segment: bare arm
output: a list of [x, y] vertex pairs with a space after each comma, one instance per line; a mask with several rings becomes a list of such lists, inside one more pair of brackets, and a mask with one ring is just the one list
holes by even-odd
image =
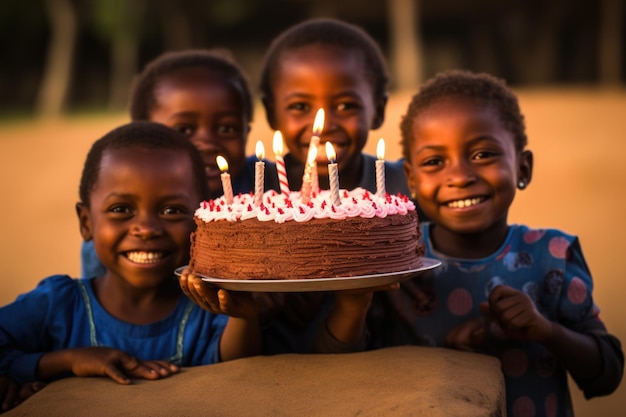
[[589, 380], [598, 376], [601, 371], [602, 361], [600, 350], [592, 336], [576, 332], [546, 318], [536, 309], [535, 305], [527, 294], [506, 286], [498, 286], [491, 292], [488, 303], [480, 307], [487, 315], [497, 323], [507, 337], [533, 341], [543, 344], [555, 354], [566, 368], [576, 379]]
[[261, 354], [262, 342], [259, 320], [259, 309], [251, 293], [243, 292], [231, 292], [208, 285], [187, 269], [181, 273], [179, 281], [181, 288], [186, 295], [202, 308], [216, 314], [222, 314], [230, 316], [220, 342], [220, 359], [224, 361]]
[[37, 371], [38, 378], [42, 380], [48, 380], [61, 375], [70, 373], [77, 376], [107, 376], [121, 384], [131, 384], [130, 377], [137, 377], [147, 379], [156, 379], [168, 376], [178, 371], [178, 367], [166, 361], [140, 361], [118, 349], [103, 347], [82, 347], [55, 351], [44, 354], [39, 361]]

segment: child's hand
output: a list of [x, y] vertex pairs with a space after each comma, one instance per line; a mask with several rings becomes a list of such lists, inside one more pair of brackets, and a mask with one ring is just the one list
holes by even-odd
[[175, 365], [166, 361], [141, 361], [120, 350], [106, 347], [87, 347], [83, 348], [76, 348], [63, 351], [68, 357], [72, 373], [77, 376], [108, 376], [112, 379], [121, 384], [131, 384], [130, 377], [142, 378], [152, 380], [163, 378], [178, 372], [179, 368]]
[[334, 291], [335, 301], [335, 308], [340, 310], [348, 314], [351, 312], [366, 312], [369, 308], [374, 292], [379, 291], [384, 291], [397, 290], [400, 285], [397, 281], [394, 283], [375, 287], [356, 289]]
[[184, 293], [197, 304], [204, 309], [216, 314], [223, 314], [238, 318], [258, 318], [258, 307], [251, 294], [246, 292], [229, 292], [223, 289], [219, 289], [207, 284], [189, 270], [190, 269], [184, 269], [179, 278], [179, 283]]
[[0, 398], [1, 406], [0, 413], [8, 410], [16, 406], [43, 388], [46, 384], [40, 381], [29, 382], [20, 387], [20, 385], [7, 376], [0, 376]]
[[456, 326], [449, 331], [445, 339], [445, 345], [451, 348], [460, 350], [473, 352], [477, 351], [478, 346], [484, 342], [485, 338], [487, 322], [484, 317], [480, 317], [466, 321]]
[[481, 303], [480, 307], [483, 313], [491, 322], [499, 328], [504, 336], [509, 338], [542, 342], [546, 340], [551, 335], [552, 329], [552, 322], [543, 316], [537, 309], [533, 301], [527, 294], [523, 292], [504, 285], [501, 285], [494, 288], [489, 297], [488, 302]]

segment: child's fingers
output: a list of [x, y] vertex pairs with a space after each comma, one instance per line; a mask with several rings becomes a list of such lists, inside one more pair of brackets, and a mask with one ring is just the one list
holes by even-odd
[[2, 411], [6, 411], [14, 407], [19, 403], [18, 398], [18, 394], [19, 386], [15, 383], [13, 383], [7, 376], [7, 384], [2, 386], [3, 390], [0, 394], [0, 398], [3, 398], [2, 405]]

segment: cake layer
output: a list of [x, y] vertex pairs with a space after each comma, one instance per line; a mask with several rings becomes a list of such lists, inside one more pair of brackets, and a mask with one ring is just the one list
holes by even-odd
[[270, 279], [283, 280], [361, 276], [404, 271], [419, 268], [423, 249], [419, 243], [419, 228], [414, 204], [405, 196], [388, 194], [377, 196], [361, 188], [349, 191], [341, 190], [339, 202], [333, 203], [327, 190], [317, 193], [304, 205], [300, 193], [293, 192], [288, 196], [271, 191], [266, 192], [257, 204], [252, 194], [240, 194], [228, 203], [223, 197], [203, 202], [194, 214], [197, 228], [192, 236], [190, 268], [196, 273], [213, 278], [244, 280], [249, 279]]
[[233, 222], [221, 220], [207, 223], [197, 220], [198, 227], [192, 238], [191, 268], [194, 272], [207, 276], [226, 279], [298, 279], [369, 275], [414, 269], [420, 266], [419, 260], [417, 216], [414, 211], [403, 215], [393, 215], [382, 218], [368, 218], [354, 217], [341, 220], [317, 219], [302, 223], [294, 222], [278, 223], [261, 221], [254, 219]]

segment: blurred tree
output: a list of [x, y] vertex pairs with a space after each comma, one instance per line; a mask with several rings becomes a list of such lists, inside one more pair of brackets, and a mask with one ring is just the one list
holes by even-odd
[[189, 2], [165, 0], [158, 0], [157, 5], [159, 16], [159, 21], [163, 31], [164, 45], [164, 49], [168, 51], [187, 49], [192, 47], [194, 43], [192, 34], [191, 23], [189, 17], [190, 16], [201, 11], [203, 4], [189, 4]]
[[146, 0], [94, 0], [94, 20], [101, 35], [111, 41], [111, 66], [108, 103], [109, 110], [119, 110], [125, 108], [128, 98], [128, 92], [134, 76], [138, 69], [138, 61], [142, 18], [146, 8]]
[[395, 83], [395, 88], [401, 90], [414, 90], [418, 84], [422, 81], [423, 76], [421, 67], [422, 63], [422, 56], [421, 33], [419, 30], [420, 19], [419, 0], [387, 0], [389, 13], [388, 24], [391, 33], [390, 40], [391, 69], [393, 73], [392, 77]]
[[43, 78], [37, 99], [36, 110], [39, 115], [47, 117], [60, 115], [63, 109], [70, 85], [77, 33], [78, 21], [76, 11], [72, 0], [46, 0], [47, 11], [51, 29], [51, 34]]
[[598, 64], [599, 68], [599, 80], [601, 84], [612, 85], [619, 84], [621, 79], [622, 69], [622, 64], [624, 57], [624, 45], [623, 41], [625, 4], [624, 0], [602, 0], [600, 4], [601, 9]]

